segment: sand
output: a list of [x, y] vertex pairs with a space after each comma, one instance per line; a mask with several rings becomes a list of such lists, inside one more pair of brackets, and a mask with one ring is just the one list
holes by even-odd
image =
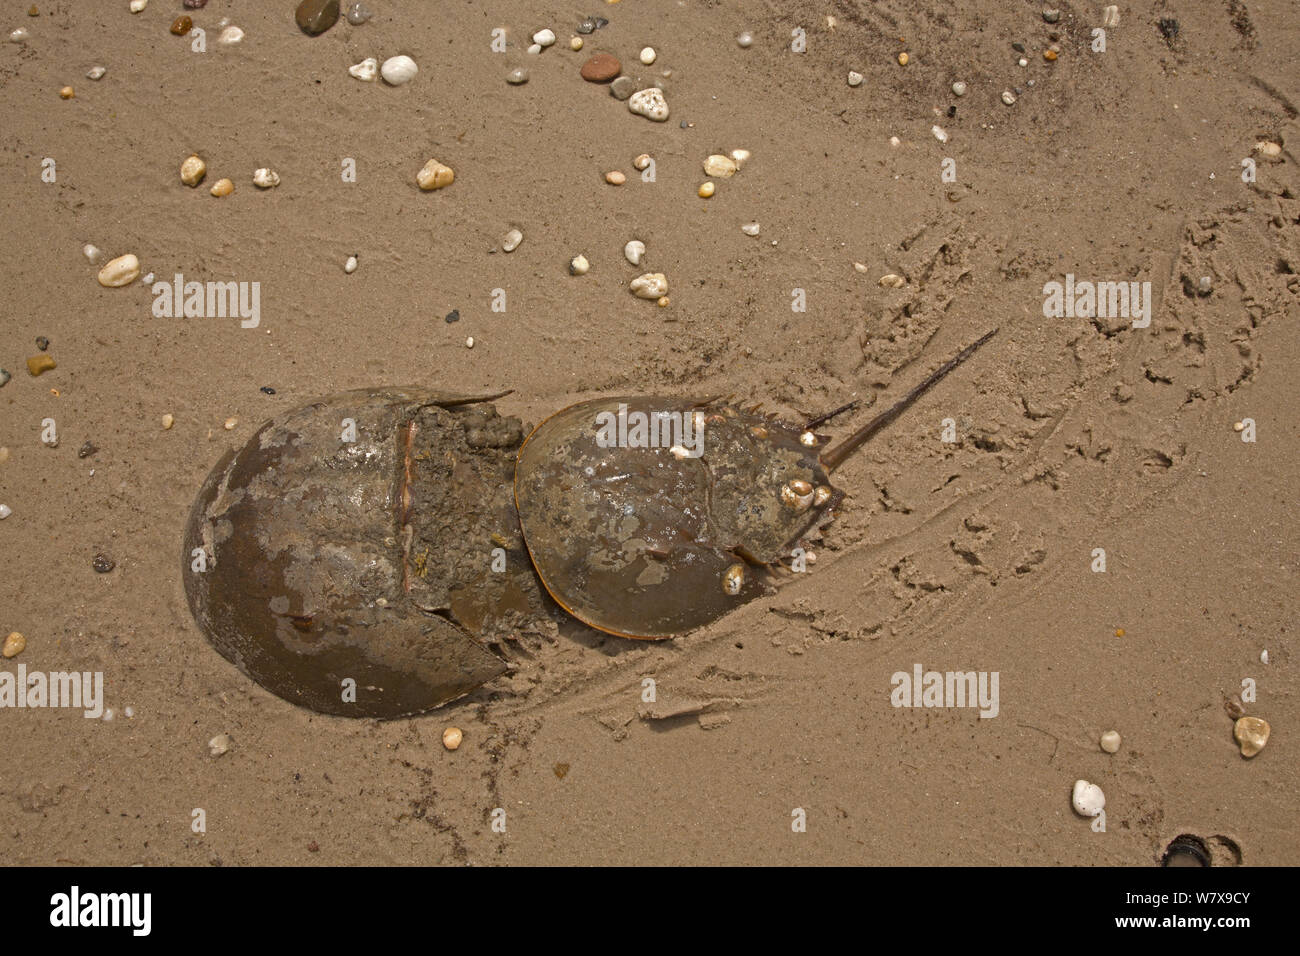
[[[1245, 864], [1296, 864], [1295, 633], [1300, 179], [1296, 162], [1299, 28], [1287, 2], [1128, 3], [1102, 54], [1088, 49], [1102, 4], [1062, 2], [1055, 27], [1029, 2], [764, 3], [418, 4], [373, 0], [375, 20], [308, 38], [293, 25], [293, 3], [211, 3], [191, 16], [208, 33], [206, 54], [167, 31], [182, 4], [38, 2], [39, 17], [12, 3], [3, 29], [29, 28], [29, 41], [0, 47], [3, 323], [0, 498], [14, 513], [0, 524], [0, 632], [24, 632], [28, 648], [0, 670], [102, 671], [112, 722], [64, 709], [0, 710], [0, 858], [26, 864], [1153, 864], [1177, 834], [1223, 837]], [[336, 389], [418, 382], [465, 393], [514, 389], [497, 407], [532, 423], [581, 398], [636, 391], [737, 396], [799, 421], [860, 398], [825, 430], [839, 438], [992, 326], [1000, 334], [836, 475], [849, 495], [808, 573], [700, 631], [666, 643], [629, 642], [570, 623], [512, 649], [513, 674], [425, 717], [382, 722], [315, 716], [263, 691], [210, 648], [186, 608], [179, 543], [190, 503], [210, 468], [268, 418]], [[102, 289], [82, 244], [137, 256], [157, 277], [261, 283], [260, 326], [229, 318], [155, 318], [148, 286]], [[1076, 280], [1151, 283], [1151, 325], [1043, 314], [1045, 283]], [[891, 677], [914, 669], [999, 674], [999, 710], [893, 706]], [[603, 50], [666, 86], [671, 120], [652, 124], [578, 75], [586, 55]], [[1250, 761], [1239, 755], [1225, 707], [1250, 678], [1273, 739]], [[667, 309], [632, 297], [621, 249], [633, 237], [672, 285]], [[348, 65], [402, 53], [417, 60], [419, 76], [399, 89], [352, 79]], [[742, 147], [754, 157], [708, 201], [696, 197], [706, 155]], [[1071, 786], [1082, 777], [1106, 791], [1105, 833], [1071, 811]], [[421, 194], [414, 175], [432, 157], [456, 170], [451, 187]], [[611, 20], [574, 54], [567, 39], [589, 11]], [[181, 185], [178, 167], [194, 151], [209, 164], [202, 188]], [[57, 370], [28, 376], [36, 336], [48, 336]], [[524, 53], [528, 35], [548, 25], [560, 41], [537, 58]], [[247, 32], [233, 48], [215, 43], [222, 15]], [[275, 168], [282, 185], [262, 193], [250, 181], [257, 167]], [[643, 183], [631, 160], [654, 155], [657, 181]], [[526, 237], [508, 256], [498, 244], [512, 226]], [[1261, 139], [1283, 145], [1275, 161], [1251, 152]], [[1114, 756], [1097, 745], [1110, 728], [1124, 736]], [[451, 724], [465, 733], [454, 754], [440, 744]], [[40, 442], [45, 418], [57, 421], [58, 447]], [[507, 29], [507, 53], [490, 51], [492, 28]], [[206, 188], [223, 176], [237, 189], [218, 200]], [[574, 278], [566, 263], [582, 252], [593, 268]], [[807, 52], [790, 52], [793, 28], [806, 30]], [[100, 551], [117, 563], [107, 575], [91, 569]], [[233, 743], [214, 758], [207, 741], [222, 733]], [[652, 69], [635, 62], [644, 45], [659, 51]], [[1242, 182], [1242, 160], [1255, 155], [1256, 182]], [[1055, 29], [1062, 54], [1042, 61]], [[1253, 419], [1253, 444], [1232, 426]]]

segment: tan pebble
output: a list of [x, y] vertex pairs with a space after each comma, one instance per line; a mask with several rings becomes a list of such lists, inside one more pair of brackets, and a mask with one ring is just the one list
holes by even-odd
[[1274, 159], [1280, 157], [1282, 152], [1282, 148], [1280, 144], [1272, 141], [1260, 141], [1255, 144], [1254, 150], [1267, 158]]
[[867, 273], [869, 270], [867, 265], [863, 263], [859, 262], [854, 262], [854, 268], [858, 273], [863, 274]]
[[238, 425], [238, 419], [235, 417], [230, 417], [224, 421], [223, 426], [224, 430], [232, 430]]
[[215, 197], [224, 197], [230, 195], [235, 189], [233, 182], [228, 178], [222, 178], [215, 183], [210, 190], [210, 194]]
[[711, 182], [705, 182], [700, 185], [698, 189], [698, 195], [702, 198], [709, 198], [713, 196], [715, 192], [715, 185]]
[[898, 54], [898, 62], [901, 66], [905, 66], [910, 62], [910, 58], [907, 52], [903, 52]]
[[185, 159], [181, 166], [181, 179], [184, 184], [191, 187], [196, 187], [206, 175], [206, 164], [196, 153]]
[[461, 745], [463, 738], [463, 733], [459, 728], [453, 727], [449, 727], [444, 730], [442, 737], [442, 741], [444, 746], [447, 750], [454, 751]]
[[1253, 757], [1261, 751], [1268, 741], [1271, 729], [1268, 723], [1261, 718], [1250, 716], [1242, 716], [1236, 722], [1234, 728], [1234, 736], [1239, 744], [1242, 755], [1247, 758]]
[[60, 89], [59, 94], [62, 99], [67, 100], [75, 97], [75, 93], [74, 88], [70, 86], [66, 86]]
[[669, 306], [670, 300], [668, 296], [661, 296], [657, 301], [657, 306], [661, 308], [665, 308]]
[[574, 51], [579, 51], [584, 47], [584, 42], [582, 38], [577, 36], [573, 36], [570, 41], [570, 48]]
[[729, 178], [737, 172], [738, 167], [735, 161], [729, 157], [718, 154], [712, 154], [707, 157], [703, 164], [703, 169], [706, 176], [722, 178]]
[[35, 377], [44, 373], [57, 367], [53, 358], [47, 355], [39, 355], [27, 359], [27, 366], [30, 374]]
[[208, 742], [209, 752], [212, 757], [218, 757], [228, 752], [231, 748], [233, 741], [229, 734], [223, 733], [214, 737]]
[[417, 183], [422, 191], [430, 191], [443, 188], [451, 184], [454, 180], [454, 171], [449, 167], [434, 159], [430, 159], [417, 175]]
[[116, 288], [126, 286], [140, 276], [140, 267], [138, 259], [133, 253], [113, 258], [100, 269], [97, 279], [102, 286]]
[[3, 656], [6, 658], [11, 658], [22, 652], [26, 646], [26, 638], [19, 632], [15, 631], [8, 634], [3, 645]]
[[1233, 424], [1234, 431], [1239, 432], [1243, 431], [1245, 427], [1244, 422], [1240, 421]]
[[615, 185], [621, 185], [626, 182], [626, 178], [625, 174], [617, 170], [613, 170], [606, 173], [604, 178], [608, 184]]
[[736, 165], [737, 170], [743, 167], [752, 155], [750, 150], [737, 148], [730, 151], [729, 156]]
[[642, 171], [646, 169], [651, 163], [651, 158], [649, 154], [644, 154], [644, 153], [637, 156], [633, 163], [634, 166], [637, 170]]
[[8, 460], [10, 456], [10, 451], [8, 447], [0, 446], [0, 464]]
[[1116, 731], [1111, 730], [1106, 732], [1101, 735], [1099, 743], [1102, 750], [1108, 753], [1114, 754], [1119, 750], [1121, 743], [1121, 735]]
[[167, 413], [162, 416], [161, 423], [164, 430], [169, 430], [173, 427], [175, 419], [171, 413]]
[[906, 280], [902, 276], [890, 273], [883, 276], [878, 280], [878, 284], [882, 287], [897, 288], [901, 288], [906, 284]]

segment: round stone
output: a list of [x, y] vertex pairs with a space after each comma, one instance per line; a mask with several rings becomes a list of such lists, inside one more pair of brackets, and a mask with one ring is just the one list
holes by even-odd
[[650, 65], [654, 63], [657, 57], [656, 51], [650, 47], [645, 47], [640, 51], [639, 56], [640, 62], [644, 65]]
[[739, 33], [736, 39], [738, 44], [742, 48], [748, 48], [752, 46], [754, 41], [752, 33], [748, 31]]
[[1102, 734], [1099, 741], [1101, 749], [1106, 752], [1112, 754], [1117, 752], [1121, 744], [1121, 735], [1116, 731], [1111, 730]]
[[620, 75], [621, 69], [621, 63], [616, 57], [606, 53], [592, 55], [581, 67], [581, 76], [589, 82], [600, 83], [610, 82]]
[[380, 69], [380, 73], [384, 81], [393, 86], [405, 84], [415, 77], [418, 72], [418, 68], [414, 60], [405, 55], [399, 55], [385, 60]]
[[528, 73], [525, 69], [517, 68], [509, 73], [506, 78], [508, 83], [514, 85], [520, 85], [526, 83], [529, 77]]
[[299, 27], [307, 34], [313, 36], [323, 33], [335, 24], [339, 17], [339, 0], [302, 0], [295, 11], [295, 19]]
[[533, 34], [532, 38], [534, 43], [544, 48], [551, 46], [556, 42], [556, 35], [551, 29], [543, 29]]
[[610, 92], [613, 97], [618, 100], [623, 101], [627, 100], [636, 90], [636, 82], [632, 77], [625, 75], [617, 77], [610, 85]]
[[864, 75], [856, 71], [849, 71], [847, 77], [848, 86], [857, 88], [864, 82]]
[[965, 95], [967, 91], [967, 84], [961, 81], [957, 81], [952, 84], [952, 91], [956, 96], [960, 97]]

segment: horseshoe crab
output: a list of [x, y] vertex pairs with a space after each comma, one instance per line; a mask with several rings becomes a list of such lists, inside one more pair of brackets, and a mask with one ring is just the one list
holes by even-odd
[[789, 556], [812, 528], [827, 523], [843, 495], [829, 482], [832, 471], [997, 333], [995, 328], [959, 353], [839, 445], [821, 452], [824, 436], [723, 402], [649, 396], [601, 398], [572, 405], [540, 423], [520, 448], [515, 475], [515, 497], [526, 547], [546, 590], [565, 611], [594, 628], [623, 637], [656, 640], [678, 636], [706, 624], [765, 592], [767, 572]]
[[[547, 605], [523, 548], [511, 493], [512, 472], [523, 429], [518, 419], [502, 417], [488, 401], [501, 395], [463, 396], [410, 387], [358, 390], [334, 395], [266, 422], [242, 448], [227, 453], [215, 466], [194, 502], [184, 537], [185, 590], [195, 619], [214, 647], [254, 681], [286, 700], [334, 715], [393, 717], [417, 713], [454, 700], [504, 672], [507, 666], [482, 644], [505, 636]], [[504, 551], [495, 574], [488, 557], [491, 546]]]

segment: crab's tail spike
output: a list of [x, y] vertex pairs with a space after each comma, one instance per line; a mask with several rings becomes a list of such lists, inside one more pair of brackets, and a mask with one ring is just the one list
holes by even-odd
[[861, 401], [856, 399], [831, 411], [810, 420], [804, 426], [805, 431], [811, 430], [821, 425], [835, 417], [855, 408]]
[[840, 444], [830, 449], [821, 456], [821, 463], [828, 473], [832, 472], [872, 437], [895, 420], [919, 398], [948, 374], [970, 357], [977, 350], [998, 332], [996, 327], [967, 347], [908, 392], [902, 399], [870, 421]]

